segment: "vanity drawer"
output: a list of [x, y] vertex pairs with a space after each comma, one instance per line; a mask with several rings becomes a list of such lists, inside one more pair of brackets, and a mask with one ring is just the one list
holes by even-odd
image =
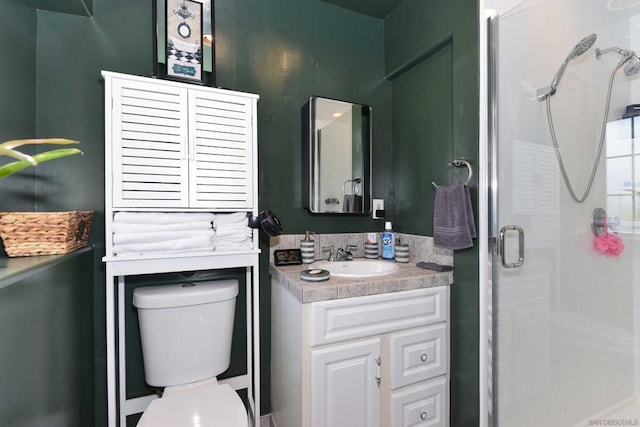
[[448, 396], [447, 387], [447, 381], [444, 377], [439, 379], [433, 380], [417, 384], [392, 393], [391, 395], [390, 420], [390, 425], [395, 427], [416, 426], [431, 426], [446, 427], [448, 424], [447, 401]]
[[395, 389], [442, 375], [447, 372], [447, 327], [445, 323], [441, 323], [432, 326], [395, 333], [389, 336], [390, 348], [390, 366], [391, 374], [390, 379], [391, 389]]
[[390, 293], [317, 302], [309, 304], [309, 345], [314, 346], [388, 333], [446, 321], [447, 313], [447, 286], [436, 287]]

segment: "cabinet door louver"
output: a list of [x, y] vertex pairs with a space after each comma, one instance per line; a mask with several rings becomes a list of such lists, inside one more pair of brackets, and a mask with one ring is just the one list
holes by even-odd
[[189, 92], [190, 120], [189, 154], [190, 166], [190, 206], [195, 207], [230, 208], [235, 209], [251, 208], [253, 203], [253, 164], [252, 141], [253, 135], [251, 101], [244, 97], [216, 94], [193, 90]]
[[123, 80], [114, 80], [113, 101], [113, 171], [114, 207], [183, 207], [188, 205], [188, 163], [186, 150], [187, 126], [187, 93], [186, 89], [151, 83], [146, 83]]

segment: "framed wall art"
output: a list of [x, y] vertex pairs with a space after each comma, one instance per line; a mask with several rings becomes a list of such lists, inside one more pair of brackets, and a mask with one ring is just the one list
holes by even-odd
[[153, 0], [155, 50], [154, 48], [154, 73], [157, 77], [194, 83], [215, 86], [215, 80], [213, 0]]

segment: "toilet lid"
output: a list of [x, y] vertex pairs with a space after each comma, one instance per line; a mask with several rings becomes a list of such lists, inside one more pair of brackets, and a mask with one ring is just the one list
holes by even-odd
[[137, 425], [139, 427], [193, 427], [197, 426], [238, 427], [248, 427], [247, 411], [238, 394], [227, 384], [218, 385], [215, 379], [212, 383], [208, 381], [189, 386], [167, 387], [162, 398], [152, 401], [143, 414]]

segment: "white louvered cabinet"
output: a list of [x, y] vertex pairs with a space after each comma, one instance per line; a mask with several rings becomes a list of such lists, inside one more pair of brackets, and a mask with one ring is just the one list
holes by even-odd
[[253, 208], [253, 180], [254, 162], [253, 143], [255, 131], [256, 96], [249, 94], [105, 72], [105, 79], [111, 87], [112, 105], [110, 129], [112, 156], [113, 208], [191, 208], [218, 211], [249, 210]]

